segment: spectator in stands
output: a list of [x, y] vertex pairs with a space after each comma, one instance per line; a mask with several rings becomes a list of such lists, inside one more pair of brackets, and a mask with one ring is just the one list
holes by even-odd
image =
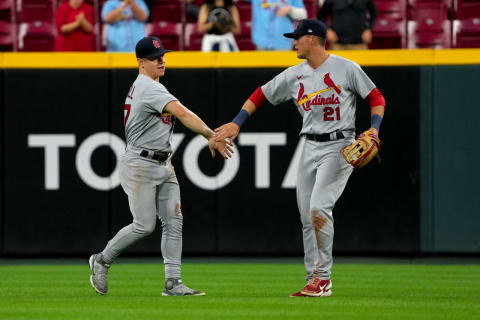
[[237, 7], [234, 5], [232, 0], [206, 0], [200, 8], [197, 25], [200, 32], [205, 34], [202, 40], [202, 51], [206, 52], [213, 51], [220, 51], [224, 52], [235, 51], [239, 51], [233, 34], [240, 34], [240, 22], [239, 13]]
[[107, 30], [107, 51], [112, 52], [134, 52], [136, 43], [141, 39], [146, 36], [145, 29], [145, 22], [148, 18], [149, 12], [148, 8], [143, 0], [107, 0], [102, 9], [102, 18], [104, 22], [108, 23]]
[[91, 5], [83, 3], [83, 0], [70, 0], [68, 1], [64, 1], [58, 8], [55, 15], [56, 22], [56, 26], [58, 30], [58, 35], [56, 39], [55, 48], [56, 51], [95, 51], [94, 35], [92, 34], [94, 21], [93, 14], [93, 9]]
[[327, 40], [329, 44], [329, 49], [334, 50], [351, 50], [368, 49], [368, 45], [372, 39], [372, 32], [377, 16], [377, 10], [373, 0], [325, 0], [317, 15], [317, 19], [327, 22], [327, 18], [331, 15], [331, 24], [327, 31]]
[[292, 32], [294, 29], [294, 24], [295, 20], [299, 20], [307, 18], [307, 13], [302, 0], [251, 0], [252, 6], [252, 40], [258, 50], [291, 50], [293, 46], [293, 39], [283, 37], [284, 33]]
[[194, 21], [198, 20], [199, 10], [200, 12], [200, 7], [203, 2], [203, 0], [184, 0], [186, 4], [186, 12], [187, 18], [190, 18], [189, 21], [194, 20]]

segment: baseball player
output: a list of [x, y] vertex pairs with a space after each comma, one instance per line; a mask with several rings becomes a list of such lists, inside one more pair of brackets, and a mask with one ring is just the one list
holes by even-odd
[[334, 232], [332, 210], [345, 187], [353, 168], [342, 156], [341, 149], [354, 141], [355, 131], [355, 93], [367, 100], [371, 107], [371, 124], [370, 133], [377, 136], [384, 113], [385, 103], [383, 96], [357, 63], [326, 52], [325, 47], [326, 27], [321, 21], [304, 19], [300, 21], [294, 32], [284, 34], [285, 37], [293, 38], [298, 57], [307, 60], [285, 70], [269, 82], [254, 91], [233, 121], [216, 129], [215, 138], [221, 141], [226, 138], [235, 139], [243, 123], [268, 100], [273, 106], [292, 99], [304, 120], [300, 135], [305, 141], [298, 170], [297, 191], [297, 200], [303, 228], [304, 260], [308, 281], [304, 288], [290, 296], [292, 297], [311, 296], [315, 297], [332, 295], [332, 283], [330, 279], [332, 263], [332, 249]]
[[201, 291], [190, 289], [181, 282], [182, 226], [183, 222], [178, 181], [170, 161], [172, 151], [171, 140], [175, 119], [179, 119], [184, 125], [193, 131], [204, 136], [208, 141], [208, 146], [214, 158], [216, 149], [225, 158], [229, 158], [233, 150], [225, 141], [217, 142], [213, 139], [214, 132], [197, 116], [183, 105], [159, 82], [159, 78], [165, 74], [165, 63], [164, 54], [170, 51], [163, 48], [160, 39], [153, 37], [145, 37], [136, 44], [136, 55], [139, 67], [139, 75], [128, 92], [124, 108], [124, 117], [126, 141], [126, 151], [119, 162], [121, 184], [128, 197], [129, 205], [133, 218], [133, 223], [123, 228], [107, 244], [103, 252], [90, 256], [89, 263], [91, 271], [90, 282], [97, 293], [106, 294], [108, 289], [107, 276], [109, 267], [124, 250], [154, 231], [157, 216], [161, 219], [163, 230], [161, 244], [161, 249], [165, 266], [165, 287], [161, 295], [167, 296], [206, 295]]

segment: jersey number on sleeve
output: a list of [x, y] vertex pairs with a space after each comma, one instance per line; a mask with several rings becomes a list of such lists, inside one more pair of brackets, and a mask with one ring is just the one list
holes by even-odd
[[124, 104], [124, 124], [126, 125], [127, 122], [130, 114], [131, 106], [130, 104], [126, 104], [125, 106]]
[[[324, 121], [329, 121], [340, 120], [340, 107], [336, 107], [334, 110], [332, 107], [324, 107]], [[332, 115], [335, 113], [335, 116]], [[336, 115], [336, 120], [335, 118]]]

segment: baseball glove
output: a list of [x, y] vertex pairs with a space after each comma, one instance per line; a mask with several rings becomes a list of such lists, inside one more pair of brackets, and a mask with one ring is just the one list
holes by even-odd
[[208, 20], [214, 23], [214, 27], [216, 27], [219, 31], [223, 33], [227, 33], [230, 32], [233, 27], [233, 19], [231, 14], [228, 10], [221, 8], [217, 8], [213, 10], [209, 13]]
[[343, 148], [341, 152], [347, 162], [355, 168], [361, 168], [367, 164], [376, 156], [381, 145], [380, 139], [374, 134], [370, 131], [367, 130], [358, 136], [358, 138], [350, 145]]

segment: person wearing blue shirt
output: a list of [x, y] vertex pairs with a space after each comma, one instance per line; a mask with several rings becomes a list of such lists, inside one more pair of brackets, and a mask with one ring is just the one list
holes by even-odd
[[104, 22], [108, 23], [107, 30], [107, 51], [112, 52], [134, 52], [136, 43], [146, 36], [145, 29], [145, 21], [147, 20], [149, 13], [148, 7], [143, 0], [107, 0], [102, 9], [102, 18]]
[[252, 40], [258, 50], [291, 50], [293, 45], [293, 40], [288, 38], [282, 37], [284, 33], [292, 32], [294, 29], [294, 21], [304, 19], [308, 16], [302, 0], [251, 0], [252, 8]]

